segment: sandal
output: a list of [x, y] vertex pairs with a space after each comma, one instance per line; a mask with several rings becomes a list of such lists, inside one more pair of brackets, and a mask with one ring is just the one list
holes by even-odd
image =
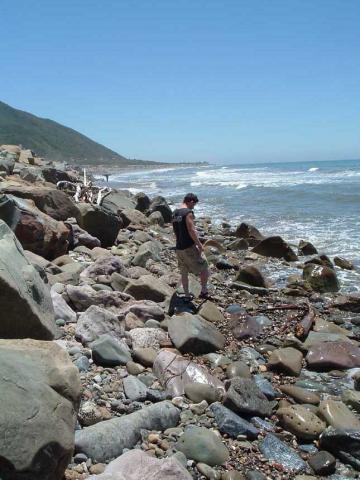
[[201, 292], [199, 296], [200, 299], [204, 299], [207, 300], [211, 299], [211, 294], [210, 296], [209, 292]]

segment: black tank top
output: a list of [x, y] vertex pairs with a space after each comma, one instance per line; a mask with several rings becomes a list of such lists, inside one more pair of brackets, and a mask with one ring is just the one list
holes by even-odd
[[174, 232], [176, 237], [176, 250], [183, 250], [190, 247], [195, 243], [190, 236], [188, 230], [186, 223], [186, 218], [188, 214], [193, 213], [192, 209], [186, 208], [179, 208], [181, 209], [176, 209], [173, 213], [172, 221], [173, 227]]

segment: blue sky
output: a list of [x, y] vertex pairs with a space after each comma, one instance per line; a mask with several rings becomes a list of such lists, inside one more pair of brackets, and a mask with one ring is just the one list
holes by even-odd
[[0, 78], [0, 99], [15, 107], [69, 126], [128, 157], [164, 161], [253, 162], [360, 158], [360, 1], [356, 0], [155, 0], [60, 0], [4, 0], [1, 5]]

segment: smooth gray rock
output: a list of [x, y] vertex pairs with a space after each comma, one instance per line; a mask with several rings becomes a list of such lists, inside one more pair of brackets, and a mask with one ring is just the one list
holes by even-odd
[[75, 432], [75, 448], [77, 452], [82, 452], [98, 462], [105, 462], [122, 454], [124, 448], [132, 449], [141, 437], [141, 429], [164, 431], [165, 429], [177, 426], [180, 416], [179, 410], [169, 401], [164, 401], [143, 408], [131, 414], [105, 421], [79, 431]]
[[220, 465], [226, 462], [229, 458], [229, 453], [227, 447], [222, 443], [221, 439], [210, 430], [203, 427], [192, 426], [192, 427], [187, 428], [183, 434], [175, 445], [176, 449], [184, 453], [188, 459], [192, 459], [197, 462], [201, 462], [211, 466]]
[[92, 351], [92, 355], [94, 362], [98, 365], [111, 367], [112, 366], [125, 365], [131, 360], [131, 356], [129, 348], [126, 343], [110, 336], [105, 334], [106, 335], [102, 335], [90, 345]]
[[235, 438], [239, 435], [246, 435], [248, 439], [256, 439], [259, 434], [259, 430], [246, 420], [242, 418], [226, 407], [219, 402], [216, 402], [209, 406], [210, 410], [214, 413], [215, 419], [220, 431], [227, 434], [231, 437]]
[[134, 376], [130, 375], [130, 376], [124, 378], [123, 381], [124, 390], [126, 397], [133, 401], [145, 401], [147, 394], [147, 388], [143, 382], [139, 380]]
[[55, 323], [54, 311], [49, 289], [32, 264], [28, 261], [20, 244], [6, 223], [0, 220], [0, 303], [1, 307], [0, 330], [0, 338], [33, 338], [41, 340], [51, 340], [55, 335], [57, 330]]
[[193, 315], [189, 313], [182, 313], [184, 314], [173, 316], [168, 323], [168, 332], [171, 339], [175, 346], [183, 353], [189, 353], [200, 354], [207, 353], [222, 349], [225, 343], [225, 337], [214, 327], [215, 326], [198, 315]]
[[305, 462], [301, 458], [294, 450], [274, 435], [270, 433], [266, 436], [264, 440], [260, 443], [259, 448], [261, 452], [267, 459], [275, 462], [281, 465], [287, 471], [295, 473], [308, 472], [309, 468]]
[[74, 444], [74, 431], [76, 420], [76, 413], [80, 399], [80, 380], [78, 371], [65, 351], [54, 342], [27, 340], [0, 340], [0, 390], [1, 394], [0, 427], [1, 436], [0, 447], [0, 478], [4, 480], [61, 480], [68, 464], [71, 460]]
[[77, 315], [76, 314], [67, 303], [61, 294], [57, 293], [55, 289], [51, 288], [51, 297], [54, 309], [55, 319], [63, 319], [67, 323], [75, 323], [77, 319]]
[[230, 386], [226, 393], [223, 404], [237, 413], [242, 414], [262, 417], [271, 415], [272, 405], [253, 380], [239, 377], [234, 377], [231, 381]]

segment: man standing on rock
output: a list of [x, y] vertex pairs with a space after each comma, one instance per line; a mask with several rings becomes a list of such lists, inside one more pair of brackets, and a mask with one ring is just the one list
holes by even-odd
[[200, 298], [209, 298], [207, 283], [209, 276], [208, 264], [206, 260], [203, 256], [203, 247], [198, 237], [195, 227], [193, 210], [198, 201], [198, 197], [192, 193], [187, 193], [180, 207], [174, 211], [172, 220], [173, 228], [176, 238], [176, 252], [179, 268], [181, 275], [182, 284], [185, 296], [190, 297], [188, 274], [192, 273], [200, 276], [201, 286]]

